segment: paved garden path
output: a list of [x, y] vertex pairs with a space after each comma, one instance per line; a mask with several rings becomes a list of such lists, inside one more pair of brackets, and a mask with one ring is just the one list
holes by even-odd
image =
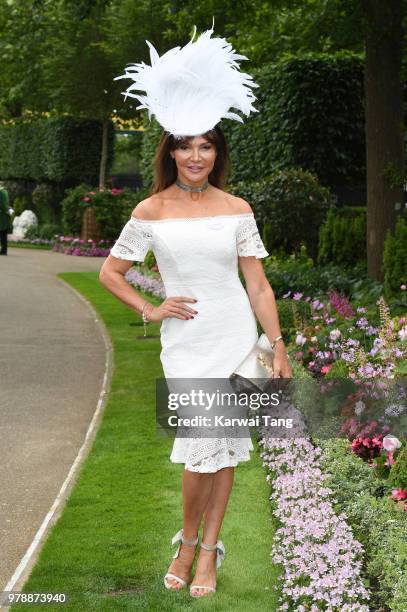
[[55, 276], [58, 272], [98, 271], [105, 258], [76, 257], [44, 250], [13, 248], [9, 245], [8, 255], [0, 257], [0, 425], [1, 447], [0, 474], [0, 591], [4, 589], [26, 552], [58, 494], [83, 443], [90, 422], [95, 412], [103, 385], [106, 361], [106, 348], [103, 331], [93, 312], [77, 294]]

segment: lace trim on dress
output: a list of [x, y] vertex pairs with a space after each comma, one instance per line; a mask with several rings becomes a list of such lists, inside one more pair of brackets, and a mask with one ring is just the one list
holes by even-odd
[[237, 230], [236, 240], [238, 255], [243, 257], [248, 256], [254, 256], [257, 258], [267, 257], [269, 254], [265, 248], [259, 233], [257, 225], [254, 216], [252, 216], [239, 222]]
[[250, 451], [254, 449], [250, 439], [228, 437], [203, 440], [199, 438], [183, 439], [179, 441], [179, 445], [175, 447], [171, 457], [171, 461], [185, 463], [185, 469], [195, 472], [216, 472], [225, 467], [236, 467], [240, 461], [250, 461]]
[[121, 233], [111, 250], [110, 254], [120, 259], [139, 261], [143, 262], [146, 254], [152, 247], [153, 236], [151, 228], [145, 220], [141, 220], [132, 216], [123, 228]]

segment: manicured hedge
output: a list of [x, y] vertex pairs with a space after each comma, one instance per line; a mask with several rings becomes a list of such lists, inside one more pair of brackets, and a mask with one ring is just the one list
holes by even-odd
[[[13, 123], [4, 124], [0, 125], [0, 179], [23, 179], [41, 182], [51, 181], [56, 182], [78, 182], [85, 181], [97, 185], [98, 179], [102, 140], [102, 124], [96, 120], [78, 119], [71, 117], [55, 117], [53, 118], [41, 118], [29, 121], [18, 120]], [[114, 134], [113, 125], [110, 122], [108, 141], [108, 170], [110, 169], [113, 159]]]
[[259, 86], [255, 91], [257, 98], [254, 105], [259, 111], [245, 120], [244, 126], [232, 121], [225, 121], [224, 127], [231, 150], [233, 181], [260, 179], [273, 170], [300, 167], [317, 175], [322, 183], [329, 187], [364, 184], [365, 178], [365, 149], [363, 95], [363, 61], [357, 55], [341, 53], [336, 55], [310, 54], [299, 57], [289, 57], [276, 64], [265, 65], [261, 70], [251, 72]]

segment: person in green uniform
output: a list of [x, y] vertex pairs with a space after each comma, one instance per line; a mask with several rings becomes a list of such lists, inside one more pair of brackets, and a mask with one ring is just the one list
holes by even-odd
[[0, 255], [7, 255], [7, 235], [13, 231], [10, 212], [8, 192], [1, 183], [0, 186]]

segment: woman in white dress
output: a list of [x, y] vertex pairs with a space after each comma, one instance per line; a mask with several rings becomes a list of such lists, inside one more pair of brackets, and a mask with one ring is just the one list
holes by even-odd
[[[256, 316], [271, 343], [275, 341], [274, 377], [290, 378], [292, 374], [281, 333], [274, 293], [265, 276], [260, 259], [268, 255], [260, 237], [252, 209], [247, 202], [224, 191], [228, 161], [227, 145], [220, 125], [199, 136], [177, 138], [164, 131], [155, 157], [155, 183], [150, 196], [137, 205], [101, 269], [100, 280], [107, 289], [128, 306], [152, 322], [161, 322], [161, 359], [165, 378], [227, 378], [242, 361], [258, 339]], [[176, 438], [174, 442], [170, 460], [185, 464], [182, 484], [183, 506], [183, 528], [174, 536], [172, 543], [180, 542], [164, 580], [166, 588], [177, 589], [184, 587], [189, 581], [197, 544], [200, 544], [195, 576], [190, 586], [190, 594], [196, 598], [216, 591], [216, 572], [225, 554], [223, 543], [218, 538], [234, 479], [234, 469], [240, 461], [248, 461], [253, 446], [250, 438]], [[150, 248], [154, 253], [166, 291], [166, 299], [157, 307], [140, 296], [125, 280], [124, 276], [134, 261], [142, 261]], [[241, 282], [238, 273], [238, 265], [245, 276], [246, 291]], [[202, 542], [197, 535], [203, 518]]]

